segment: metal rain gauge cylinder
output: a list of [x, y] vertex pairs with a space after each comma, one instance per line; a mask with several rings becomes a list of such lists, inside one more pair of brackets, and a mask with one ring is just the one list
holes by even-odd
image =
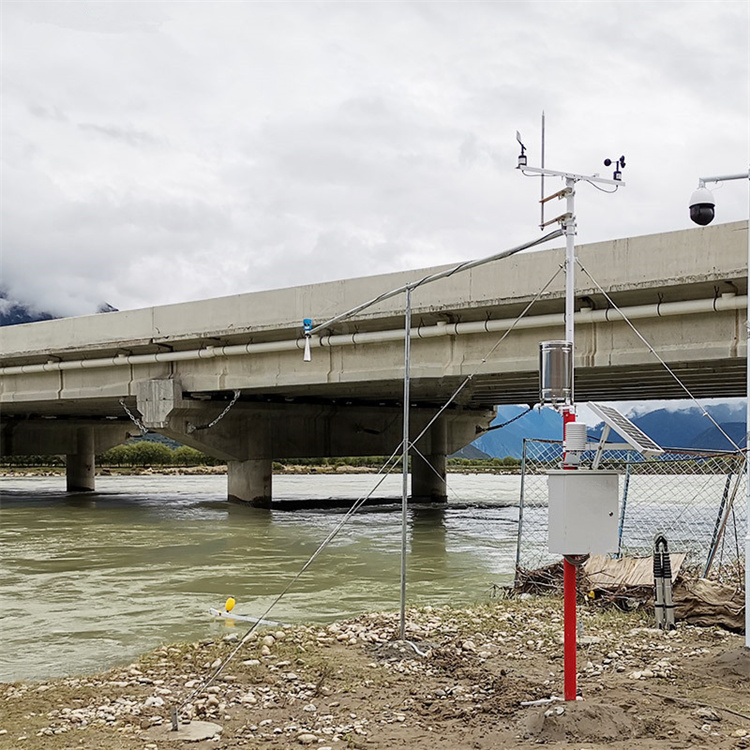
[[540, 343], [540, 404], [558, 406], [563, 405], [567, 406], [573, 404], [573, 343], [568, 341], [548, 341]]

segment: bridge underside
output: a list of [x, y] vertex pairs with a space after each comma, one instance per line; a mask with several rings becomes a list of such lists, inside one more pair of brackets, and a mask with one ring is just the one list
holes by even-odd
[[[577, 367], [575, 375], [576, 402], [687, 399], [690, 393], [697, 398], [744, 398], [747, 392], [745, 356], [695, 362], [668, 362], [668, 369], [660, 363], [611, 367]], [[400, 407], [403, 399], [403, 380], [348, 383], [343, 396], [341, 384], [265, 387], [261, 393], [251, 388], [240, 388], [239, 404], [299, 404], [363, 407], [367, 408]], [[459, 392], [453, 402], [466, 410], [483, 410], [509, 404], [536, 404], [539, 399], [538, 371], [528, 371], [473, 375]], [[19, 404], [3, 403], [1, 422], [11, 419], [61, 418], [120, 420], [131, 424], [117, 398], [77, 398], [73, 396], [65, 399], [26, 400]], [[412, 403], [425, 408], [438, 408], [466, 381], [464, 376], [444, 376], [436, 389], [435, 379], [413, 378], [411, 382]], [[216, 390], [185, 391], [184, 397], [207, 405], [212, 402], [223, 405], [233, 394], [226, 389]], [[124, 397], [126, 405], [135, 406], [135, 398]]]

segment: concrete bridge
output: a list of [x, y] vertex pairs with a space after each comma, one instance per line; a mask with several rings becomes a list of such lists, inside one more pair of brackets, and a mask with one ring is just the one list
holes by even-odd
[[[1, 329], [0, 360], [1, 451], [5, 454], [67, 454], [68, 489], [93, 489], [94, 455], [138, 433], [125, 408], [153, 430], [228, 461], [228, 495], [261, 506], [271, 503], [271, 459], [347, 455], [389, 455], [400, 442], [403, 363], [403, 295], [386, 301], [312, 339], [312, 362], [303, 362], [302, 319], [322, 322], [375, 296], [440, 269], [424, 269], [145, 309], [34, 323]], [[586, 272], [576, 271], [576, 401], [684, 398], [687, 394], [611, 304], [607, 294], [694, 395], [702, 397], [744, 396], [746, 379], [747, 222], [735, 223], [579, 246], [576, 253]], [[452, 276], [413, 291], [412, 364], [413, 438], [421, 432], [454, 389], [469, 378], [459, 395], [417, 444], [422, 457], [413, 458], [412, 496], [440, 501], [445, 498], [445, 456], [471, 442], [492, 417], [492, 406], [507, 403], [535, 403], [538, 399], [538, 342], [563, 337], [564, 279], [560, 270], [565, 250], [559, 248], [525, 253]], [[238, 392], [238, 399], [220, 421], [210, 427]], [[520, 322], [517, 316], [537, 298]]]

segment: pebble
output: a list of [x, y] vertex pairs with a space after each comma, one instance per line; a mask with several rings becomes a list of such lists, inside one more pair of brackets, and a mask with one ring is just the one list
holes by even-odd
[[706, 707], [702, 707], [697, 709], [693, 712], [693, 715], [699, 718], [709, 721], [715, 722], [719, 722], [721, 718], [718, 713], [714, 710], [710, 708]]
[[316, 735], [311, 733], [302, 733], [297, 736], [297, 740], [302, 744], [308, 745], [309, 744], [316, 743], [318, 739]]
[[591, 635], [584, 635], [579, 638], [578, 641], [580, 645], [595, 645], [601, 643], [601, 638], [597, 636]]

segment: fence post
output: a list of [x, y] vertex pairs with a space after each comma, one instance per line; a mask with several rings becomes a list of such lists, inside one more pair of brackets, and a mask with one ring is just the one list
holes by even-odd
[[521, 471], [521, 482], [519, 504], [519, 509], [517, 533], [517, 545], [514, 578], [514, 585], [518, 580], [518, 573], [520, 562], [522, 535], [524, 500], [525, 481], [527, 460], [527, 439], [523, 438], [523, 445]]
[[623, 531], [626, 511], [629, 486], [631, 467], [631, 461], [632, 451], [627, 451], [627, 458], [626, 471], [624, 479], [622, 500], [618, 532], [618, 548], [616, 557], [620, 558], [622, 555], [621, 551]]

